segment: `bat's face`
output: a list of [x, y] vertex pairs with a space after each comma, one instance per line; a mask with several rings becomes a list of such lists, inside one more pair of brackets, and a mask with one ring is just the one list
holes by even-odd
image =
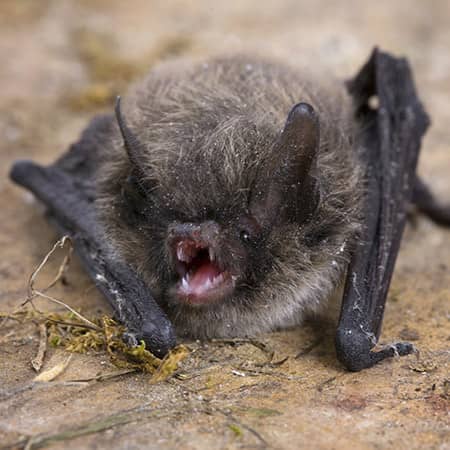
[[133, 235], [135, 262], [139, 264], [139, 269], [151, 282], [154, 291], [158, 292], [159, 299], [173, 307], [182, 306], [200, 309], [230, 303], [246, 290], [253, 289], [269, 270], [272, 263], [270, 250], [273, 246], [273, 234], [274, 224], [264, 223], [253, 205], [258, 202], [253, 197], [254, 189], [239, 187], [235, 192], [221, 190], [216, 178], [209, 173], [202, 174], [203, 183], [193, 179], [191, 170], [186, 169], [172, 168], [173, 179], [168, 183], [155, 183], [138, 170], [122, 181], [120, 196], [121, 217], [125, 219], [121, 226]]
[[176, 280], [174, 285], [169, 289], [170, 296], [180, 302], [195, 306], [205, 305], [226, 300], [232, 297], [237, 286], [249, 283], [263, 269], [261, 262], [267, 259], [265, 253], [261, 227], [250, 214], [242, 214], [221, 223], [215, 220], [204, 221], [199, 223], [188, 222], [184, 223], [174, 222], [169, 225], [166, 243], [168, 259]]
[[[249, 334], [297, 322], [305, 310], [315, 310], [324, 297], [330, 294], [341, 276], [348, 254], [345, 243], [355, 228], [354, 215], [345, 203], [352, 194], [353, 181], [351, 172], [335, 186], [338, 198], [330, 190], [330, 184], [346, 170], [343, 163], [349, 154], [344, 153], [336, 167], [332, 167], [332, 155], [325, 155], [326, 165], [320, 171], [321, 137], [321, 117], [308, 103], [290, 104], [280, 125], [270, 114], [262, 114], [233, 99], [194, 99], [177, 91], [180, 97], [176, 102], [162, 102], [157, 111], [167, 119], [155, 119], [138, 103], [130, 122], [117, 104], [116, 114], [122, 137], [121, 150], [122, 158], [111, 167], [101, 185], [100, 210], [114, 246], [144, 277], [158, 302], [168, 311], [180, 334], [199, 336], [231, 336]], [[343, 134], [325, 128], [325, 148], [331, 136]], [[149, 126], [147, 120], [154, 120], [157, 124]], [[340, 201], [341, 211], [335, 209]], [[141, 115], [146, 117], [145, 127]]]
[[[221, 207], [215, 209], [213, 204], [198, 206], [197, 213], [187, 211], [183, 202], [177, 202], [177, 186], [165, 190], [162, 186], [149, 188], [146, 182], [138, 181], [138, 176], [134, 175], [126, 178], [121, 191], [121, 205], [124, 211], [121, 215], [125, 217], [130, 231], [135, 233], [135, 256], [143, 251], [146, 255], [140, 270], [149, 274], [156, 284], [155, 288], [168, 303], [201, 307], [228, 301], [235, 296], [236, 290], [253, 285], [268, 269], [270, 258], [267, 251], [270, 230], [265, 230], [248, 208], [248, 192], [234, 198], [234, 202], [228, 205], [225, 198], [220, 199]], [[196, 187], [200, 197], [201, 187]]]

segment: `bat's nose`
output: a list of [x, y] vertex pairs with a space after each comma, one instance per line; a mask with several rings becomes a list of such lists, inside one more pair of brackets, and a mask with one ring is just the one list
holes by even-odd
[[208, 267], [219, 270], [217, 265], [218, 261], [217, 257], [219, 253], [220, 246], [219, 239], [220, 227], [215, 221], [206, 221], [199, 223], [174, 223], [170, 225], [168, 229], [167, 248], [169, 256], [175, 270], [179, 273], [180, 277], [184, 277], [188, 272], [192, 272], [200, 267]]
[[203, 246], [216, 246], [220, 231], [220, 226], [214, 221], [206, 221], [199, 223], [174, 223], [168, 226], [168, 235], [169, 245], [184, 240], [191, 240]]

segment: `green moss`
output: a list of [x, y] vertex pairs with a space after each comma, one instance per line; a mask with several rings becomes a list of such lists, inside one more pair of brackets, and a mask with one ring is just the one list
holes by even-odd
[[156, 382], [164, 380], [171, 376], [178, 368], [179, 363], [188, 355], [189, 351], [185, 346], [180, 345], [175, 348], [162, 360], [153, 355], [150, 351], [146, 349], [145, 342], [141, 341], [139, 345], [134, 347], [128, 346], [123, 339], [125, 328], [108, 316], [90, 319], [91, 325], [85, 323], [71, 313], [41, 313], [34, 310], [23, 310], [16, 313], [0, 313], [0, 317], [12, 319], [22, 322], [45, 323], [47, 330], [48, 341], [52, 346], [61, 348], [72, 353], [86, 353], [91, 351], [108, 354], [111, 361], [118, 368], [133, 369], [152, 374], [151, 382]]
[[279, 411], [273, 409], [265, 408], [248, 408], [250, 409], [246, 410], [247, 413], [257, 417], [264, 417], [281, 415], [282, 413]]
[[242, 437], [243, 435], [243, 431], [238, 425], [234, 424], [229, 424], [228, 427], [237, 437]]

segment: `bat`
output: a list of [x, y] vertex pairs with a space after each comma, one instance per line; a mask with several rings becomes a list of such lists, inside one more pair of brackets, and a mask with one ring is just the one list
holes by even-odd
[[122, 100], [117, 100], [115, 113], [95, 117], [77, 142], [53, 164], [45, 168], [31, 161], [16, 161], [10, 174], [14, 181], [32, 191], [47, 207], [49, 220], [72, 239], [85, 268], [127, 328], [132, 344], [143, 340], [151, 351], [161, 357], [176, 344], [176, 335], [200, 338], [249, 336], [300, 324], [306, 315], [326, 307], [328, 300], [343, 290], [341, 313], [336, 335], [337, 358], [350, 370], [359, 371], [395, 354], [406, 355], [414, 350], [410, 343], [398, 342], [373, 351], [380, 334], [385, 302], [408, 211], [411, 204], [439, 224], [450, 226], [450, 207], [440, 204], [415, 173], [421, 141], [430, 121], [417, 95], [408, 62], [375, 49], [358, 74], [346, 84], [325, 80], [282, 63], [242, 56], [217, 58], [204, 63], [171, 62], [155, 69]]

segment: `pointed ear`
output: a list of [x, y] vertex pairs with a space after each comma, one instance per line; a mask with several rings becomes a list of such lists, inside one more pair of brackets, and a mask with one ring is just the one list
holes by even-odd
[[263, 227], [270, 227], [276, 220], [282, 216], [301, 223], [308, 219], [316, 209], [320, 198], [318, 181], [315, 177], [316, 161], [319, 148], [319, 120], [312, 106], [306, 103], [299, 103], [291, 109], [282, 132], [270, 158], [259, 175], [250, 200], [250, 212]]
[[125, 148], [132, 166], [132, 170], [123, 187], [123, 194], [127, 193], [127, 198], [135, 204], [142, 203], [144, 197], [155, 188], [155, 183], [149, 176], [149, 169], [146, 167], [142, 157], [145, 153], [145, 148], [135, 135], [132, 132], [126, 123], [121, 111], [121, 99], [119, 95], [116, 100], [115, 112], [117, 121], [123, 138]]
[[134, 165], [138, 172], [142, 171], [141, 155], [143, 154], [144, 148], [137, 138], [132, 132], [126, 123], [121, 111], [121, 98], [119, 95], [116, 100], [115, 110], [116, 118], [124, 143], [124, 145], [131, 163]]

